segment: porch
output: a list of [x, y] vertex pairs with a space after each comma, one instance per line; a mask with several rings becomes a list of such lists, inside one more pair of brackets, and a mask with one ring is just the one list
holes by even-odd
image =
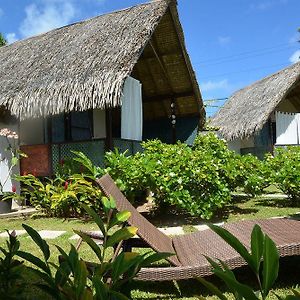
[[[50, 144], [28, 145], [19, 146], [21, 151], [27, 154], [27, 158], [21, 160], [20, 167], [20, 174], [32, 174], [36, 176], [52, 176], [58, 168], [62, 161], [70, 160], [74, 155], [71, 151], [80, 151], [90, 158], [95, 165], [104, 166], [104, 157], [106, 149], [106, 143], [105, 139], [95, 139], [93, 140], [89, 140], [74, 142]], [[112, 140], [113, 146], [115, 148], [120, 152], [124, 153], [125, 151], [129, 155], [142, 151], [141, 142], [137, 141], [116, 138]]]

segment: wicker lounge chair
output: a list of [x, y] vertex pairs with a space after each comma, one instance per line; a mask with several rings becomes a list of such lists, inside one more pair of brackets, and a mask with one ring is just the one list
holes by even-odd
[[[147, 247], [159, 252], [168, 252], [176, 254], [168, 259], [173, 266], [169, 267], [145, 268], [141, 269], [137, 276], [136, 280], [153, 281], [165, 281], [186, 279], [206, 276], [212, 274], [211, 267], [203, 255], [220, 259], [227, 263], [231, 269], [246, 265], [246, 262], [242, 259], [238, 253], [222, 240], [219, 236], [209, 229], [190, 234], [172, 237], [167, 236], [155, 227], [134, 208], [117, 187], [112, 179], [108, 174], [97, 180], [101, 189], [106, 196], [111, 196], [115, 199], [117, 208], [120, 211], [127, 210], [131, 212], [131, 216], [128, 222], [129, 224], [138, 228], [138, 233], [139, 239], [134, 238], [128, 241], [125, 246], [127, 251], [134, 247]], [[272, 219], [248, 221], [241, 221], [224, 225], [224, 227], [232, 233], [248, 248], [251, 232], [255, 223], [260, 225], [263, 231], [273, 239], [277, 246], [281, 257], [288, 256], [300, 255], [300, 221], [281, 218], [283, 219]]]

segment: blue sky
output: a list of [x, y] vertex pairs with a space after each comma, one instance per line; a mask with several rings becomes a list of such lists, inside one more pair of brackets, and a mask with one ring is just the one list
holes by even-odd
[[[300, 43], [296, 43], [300, 38], [300, 34], [296, 32], [300, 25], [300, 0], [295, 0], [178, 0], [180, 16], [185, 34], [187, 47], [193, 63], [204, 99], [226, 98], [235, 91], [293, 63], [300, 57]], [[11, 0], [0, 2], [0, 30], [9, 42], [24, 38], [103, 13], [145, 2], [144, 0]], [[211, 107], [207, 109], [209, 115], [213, 114], [216, 109]], [[220, 101], [210, 105], [220, 105], [224, 102]]]

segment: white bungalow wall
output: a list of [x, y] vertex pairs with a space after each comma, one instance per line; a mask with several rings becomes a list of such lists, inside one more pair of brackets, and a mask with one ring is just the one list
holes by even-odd
[[[5, 137], [0, 136], [0, 176], [1, 184], [2, 182], [3, 184], [7, 177], [10, 166], [11, 157], [10, 153], [5, 150], [9, 146]], [[12, 191], [12, 186], [15, 185], [17, 189], [17, 193], [19, 190], [19, 184], [11, 178], [9, 178], [6, 183], [4, 187], [4, 191], [8, 191], [8, 192]], [[7, 128], [13, 131], [17, 132], [19, 126], [15, 125], [10, 125], [4, 124], [0, 122], [0, 129]], [[13, 168], [13, 170], [12, 174], [14, 175], [19, 174], [19, 165], [18, 165]], [[19, 141], [16, 140], [11, 142], [14, 143], [14, 141], [17, 146]]]

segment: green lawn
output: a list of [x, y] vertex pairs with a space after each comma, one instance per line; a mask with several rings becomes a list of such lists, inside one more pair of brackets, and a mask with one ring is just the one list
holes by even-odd
[[[295, 207], [295, 203], [287, 199], [279, 199], [275, 198], [271, 199], [261, 198], [248, 199], [247, 197], [235, 197], [234, 201], [214, 217], [213, 221], [226, 221], [230, 222], [243, 219], [266, 218], [295, 214], [300, 211], [300, 207]], [[68, 233], [54, 240], [47, 240], [51, 248], [51, 260], [55, 263], [58, 253], [55, 244], [67, 250], [70, 243], [76, 244], [76, 240], [69, 241], [69, 238], [74, 234], [72, 229], [97, 230], [97, 228], [91, 221], [74, 219], [68, 220], [53, 218], [40, 218], [10, 219], [0, 219], [0, 233], [6, 229], [22, 229], [22, 223], [25, 223], [33, 227], [37, 230], [64, 230]], [[133, 282], [132, 299], [178, 299], [195, 300], [200, 298], [196, 295], [202, 295], [210, 299], [218, 299], [208, 294], [201, 284], [194, 280], [181, 281], [175, 286], [173, 282], [155, 283], [141, 283]], [[280, 277], [275, 288], [276, 293], [280, 295], [286, 295], [290, 289], [300, 283], [300, 258], [290, 258], [282, 261]], [[160, 217], [158, 222], [156, 217], [151, 218], [153, 222], [161, 226], [177, 224], [184, 225], [183, 227], [186, 232], [190, 232], [196, 229], [192, 226], [203, 221], [196, 218], [190, 218], [174, 214], [172, 222], [172, 216], [170, 213], [168, 218], [164, 218]], [[27, 236], [20, 236], [21, 248], [32, 253], [39, 256], [39, 252], [36, 247]], [[93, 255], [85, 244], [81, 249], [80, 253], [84, 259], [94, 260]], [[246, 269], [236, 271], [238, 277], [247, 282], [253, 280]], [[226, 293], [226, 289], [221, 282], [218, 281], [214, 278], [210, 278]], [[41, 293], [37, 291], [34, 299], [47, 298]], [[5, 238], [0, 238], [0, 246], [4, 246]], [[277, 299], [273, 293], [269, 299]], [[165, 223], [161, 221], [165, 219]]]

